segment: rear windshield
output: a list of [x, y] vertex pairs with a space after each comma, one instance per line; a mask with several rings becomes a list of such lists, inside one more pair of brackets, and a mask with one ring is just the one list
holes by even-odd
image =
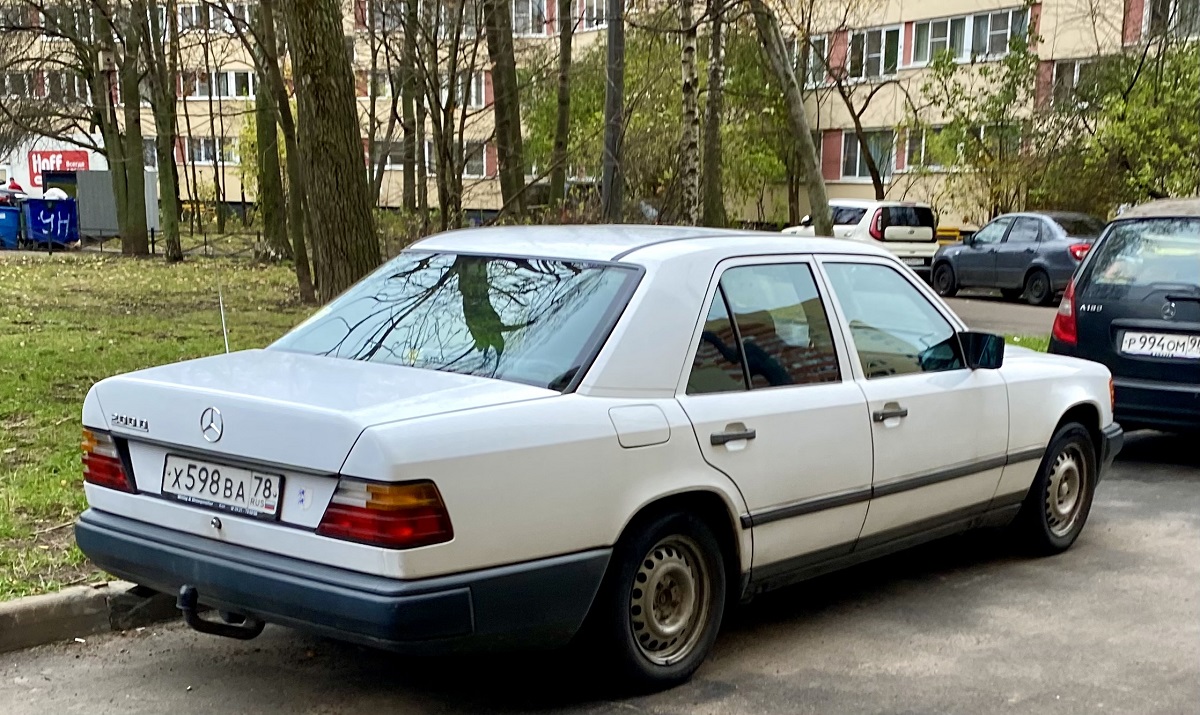
[[1086, 216], [1076, 217], [1057, 216], [1051, 218], [1071, 237], [1098, 237], [1102, 232], [1105, 225], [1101, 220]]
[[1091, 298], [1118, 298], [1145, 294], [1151, 290], [1178, 289], [1200, 294], [1200, 218], [1168, 218], [1124, 221], [1115, 224], [1105, 239], [1099, 245], [1089, 267], [1086, 295]]
[[559, 390], [564, 390], [611, 329], [639, 275], [633, 268], [583, 262], [474, 256], [412, 251], [403, 253], [359, 283], [271, 346], [281, 350], [489, 377]]
[[925, 207], [894, 206], [886, 208], [887, 216], [884, 226], [891, 226], [922, 227], [936, 228], [936, 222], [932, 209]]

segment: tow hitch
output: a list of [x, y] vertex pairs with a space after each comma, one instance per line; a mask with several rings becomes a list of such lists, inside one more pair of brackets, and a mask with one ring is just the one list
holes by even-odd
[[188, 626], [199, 632], [242, 640], [250, 640], [261, 634], [265, 626], [263, 621], [245, 615], [222, 612], [219, 614], [225, 623], [205, 620], [198, 613], [198, 591], [193, 585], [185, 585], [180, 588], [176, 607], [181, 611]]

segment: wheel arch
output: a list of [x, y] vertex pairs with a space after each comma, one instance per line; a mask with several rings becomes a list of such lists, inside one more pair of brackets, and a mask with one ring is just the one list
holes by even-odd
[[728, 496], [715, 489], [701, 487], [657, 496], [647, 501], [632, 514], [622, 527], [617, 540], [619, 541], [651, 520], [665, 513], [676, 511], [698, 515], [712, 529], [721, 548], [725, 563], [728, 583], [731, 593], [740, 592], [744, 574], [749, 572], [751, 545], [748, 530], [742, 529], [740, 517]]
[[1102, 441], [1102, 413], [1099, 407], [1091, 402], [1086, 401], [1076, 403], [1067, 409], [1054, 428], [1054, 435], [1065, 425], [1071, 422], [1076, 422], [1086, 427], [1093, 444], [1093, 448], [1097, 450], [1097, 459], [1099, 456], [1099, 452]]

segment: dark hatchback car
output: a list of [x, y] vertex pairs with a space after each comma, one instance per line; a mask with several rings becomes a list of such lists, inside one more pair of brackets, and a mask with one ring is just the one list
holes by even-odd
[[1108, 226], [1067, 288], [1054, 323], [1049, 351], [1104, 363], [1114, 375], [1115, 417], [1127, 430], [1145, 428], [1177, 432], [1200, 431], [1200, 199], [1156, 201], [1128, 211]]
[[1013, 300], [1023, 297], [1033, 305], [1047, 305], [1064, 289], [1083, 257], [1104, 228], [1104, 222], [1087, 214], [1063, 212], [1022, 212], [999, 216], [959, 244], [950, 244], [939, 249], [933, 260], [931, 283], [940, 296], [951, 297], [964, 287], [998, 288], [1006, 299]]

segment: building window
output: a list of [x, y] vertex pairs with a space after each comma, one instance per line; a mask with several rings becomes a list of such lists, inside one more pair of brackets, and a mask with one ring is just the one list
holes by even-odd
[[914, 31], [913, 63], [926, 63], [937, 57], [940, 52], [948, 52], [956, 61], [967, 58], [966, 45], [966, 17], [953, 18], [916, 23]]
[[73, 73], [60, 71], [45, 72], [42, 93], [43, 97], [62, 104], [90, 103], [90, 91], [87, 82], [84, 78]]
[[582, 25], [585, 30], [603, 27], [607, 25], [605, 0], [581, 0], [583, 4], [583, 21]]
[[468, 141], [465, 146], [464, 157], [463, 178], [478, 178], [486, 176], [486, 146], [484, 142]]
[[247, 31], [251, 21], [253, 7], [252, 3], [229, 3], [220, 11], [221, 29], [224, 33], [234, 34], [236, 30]]
[[1024, 38], [1028, 28], [1028, 10], [1024, 8], [972, 15], [972, 35], [971, 56], [1002, 57], [1008, 53], [1010, 42], [1013, 38]]
[[1056, 62], [1054, 66], [1053, 83], [1053, 103], [1075, 105], [1079, 100], [1078, 94], [1080, 89], [1094, 84], [1094, 80], [1091, 76], [1091, 60], [1067, 60]]
[[158, 165], [156, 143], [156, 137], [143, 137], [143, 157], [144, 167], [148, 169], [157, 169]]
[[907, 132], [906, 141], [906, 168], [937, 169], [941, 168], [941, 164], [936, 155], [937, 139], [943, 131], [942, 126], [922, 129], [911, 129]]
[[181, 32], [210, 30], [211, 26], [210, 19], [210, 7], [204, 4], [180, 4], [178, 8], [179, 18], [179, 28]]
[[221, 164], [238, 164], [240, 160], [235, 139], [228, 137], [188, 137], [187, 142], [187, 156], [189, 161], [194, 164], [217, 164], [219, 146], [219, 158]]
[[851, 33], [849, 49], [849, 69], [848, 76], [853, 79], [871, 80], [894, 75], [898, 69], [900, 34], [900, 28], [882, 28]]
[[528, 36], [533, 35], [546, 35], [546, 23], [545, 0], [513, 0], [513, 34]]
[[827, 68], [828, 58], [828, 38], [824, 36], [814, 36], [809, 38], [805, 84], [811, 87], [822, 85], [826, 82], [828, 74]]
[[1193, 37], [1200, 36], [1200, 0], [1152, 0], [1149, 25], [1151, 33], [1158, 35], [1170, 33], [1186, 37]]
[[252, 99], [254, 95], [254, 78], [252, 73], [248, 71], [221, 71], [216, 74], [217, 84], [215, 97], [227, 99]]
[[385, 169], [402, 169], [404, 165], [404, 148], [402, 143], [387, 143], [377, 140], [375, 150], [376, 154], [373, 161], [372, 166], [377, 166], [380, 159], [383, 158]]
[[15, 98], [31, 98], [33, 94], [34, 81], [31, 74], [27, 72], [9, 72], [4, 75], [4, 84], [3, 88], [5, 96]]
[[[879, 130], [864, 133], [865, 142], [870, 150], [870, 155], [874, 160], [880, 175], [885, 177], [891, 175], [893, 165], [894, 133], [890, 130]], [[843, 160], [842, 175], [844, 179], [871, 178], [865, 155], [861, 150], [861, 146], [857, 135], [851, 131], [844, 131], [843, 136]]]
[[[484, 88], [485, 84], [483, 71], [463, 71], [458, 74], [455, 84], [456, 88], [454, 100], [456, 107], [471, 109], [479, 109], [485, 106]], [[441, 95], [441, 99], [444, 104], [449, 101], [448, 90], [449, 78], [444, 78]]]

